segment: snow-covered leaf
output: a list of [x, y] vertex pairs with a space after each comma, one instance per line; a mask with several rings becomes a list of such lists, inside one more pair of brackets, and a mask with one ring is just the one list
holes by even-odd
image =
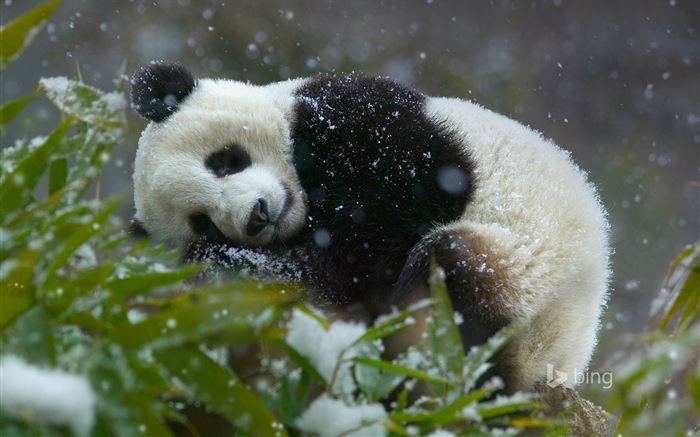
[[125, 123], [124, 113], [127, 103], [125, 95], [121, 92], [106, 93], [77, 81], [71, 80], [64, 77], [54, 77], [52, 78], [42, 78], [41, 83], [47, 95], [62, 112], [85, 122], [113, 127], [120, 127]]

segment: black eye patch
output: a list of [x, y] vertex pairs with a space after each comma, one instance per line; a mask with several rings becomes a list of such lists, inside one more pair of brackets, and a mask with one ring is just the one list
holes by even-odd
[[242, 171], [252, 164], [249, 154], [239, 147], [234, 145], [226, 147], [223, 149], [210, 155], [205, 162], [206, 167], [218, 177], [222, 177], [234, 174]]

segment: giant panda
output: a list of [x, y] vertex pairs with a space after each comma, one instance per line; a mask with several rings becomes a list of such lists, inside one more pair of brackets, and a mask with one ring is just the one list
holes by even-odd
[[595, 345], [600, 315], [606, 299], [609, 274], [608, 223], [596, 190], [566, 152], [528, 127], [465, 100], [426, 96], [390, 78], [350, 74], [325, 74], [261, 86], [232, 80], [196, 79], [185, 67], [175, 63], [154, 62], [138, 70], [131, 79], [132, 108], [150, 122], [140, 137], [134, 165], [135, 228], [157, 240], [182, 248], [188, 260], [205, 261], [260, 276], [302, 281], [320, 301], [341, 306], [361, 306], [369, 314], [378, 315], [390, 308], [407, 304], [425, 293], [432, 259], [442, 269], [455, 310], [462, 314], [461, 333], [466, 346], [482, 343], [502, 327], [520, 320], [524, 326], [514, 341], [498, 355], [495, 370], [505, 380], [507, 391], [526, 390], [545, 382], [548, 366], [571, 375], [586, 368]]

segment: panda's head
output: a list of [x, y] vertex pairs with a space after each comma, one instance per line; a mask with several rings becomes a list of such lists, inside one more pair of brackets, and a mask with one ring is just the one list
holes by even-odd
[[306, 218], [306, 201], [292, 161], [293, 154], [288, 115], [292, 103], [269, 89], [239, 82], [203, 79], [196, 81], [188, 70], [178, 64], [152, 63], [137, 71], [131, 81], [132, 107], [143, 117], [150, 120], [140, 139], [134, 166], [134, 182], [136, 219], [144, 229], [156, 239], [178, 246], [184, 246], [196, 239], [203, 237], [211, 241], [227, 240], [242, 245], [261, 246], [288, 239], [301, 228]]

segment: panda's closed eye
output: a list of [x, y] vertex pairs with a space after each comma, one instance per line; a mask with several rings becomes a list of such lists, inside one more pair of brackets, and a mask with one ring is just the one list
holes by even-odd
[[252, 164], [249, 154], [239, 147], [234, 145], [232, 145], [210, 155], [205, 162], [206, 167], [218, 177], [222, 177], [234, 174], [242, 171]]

